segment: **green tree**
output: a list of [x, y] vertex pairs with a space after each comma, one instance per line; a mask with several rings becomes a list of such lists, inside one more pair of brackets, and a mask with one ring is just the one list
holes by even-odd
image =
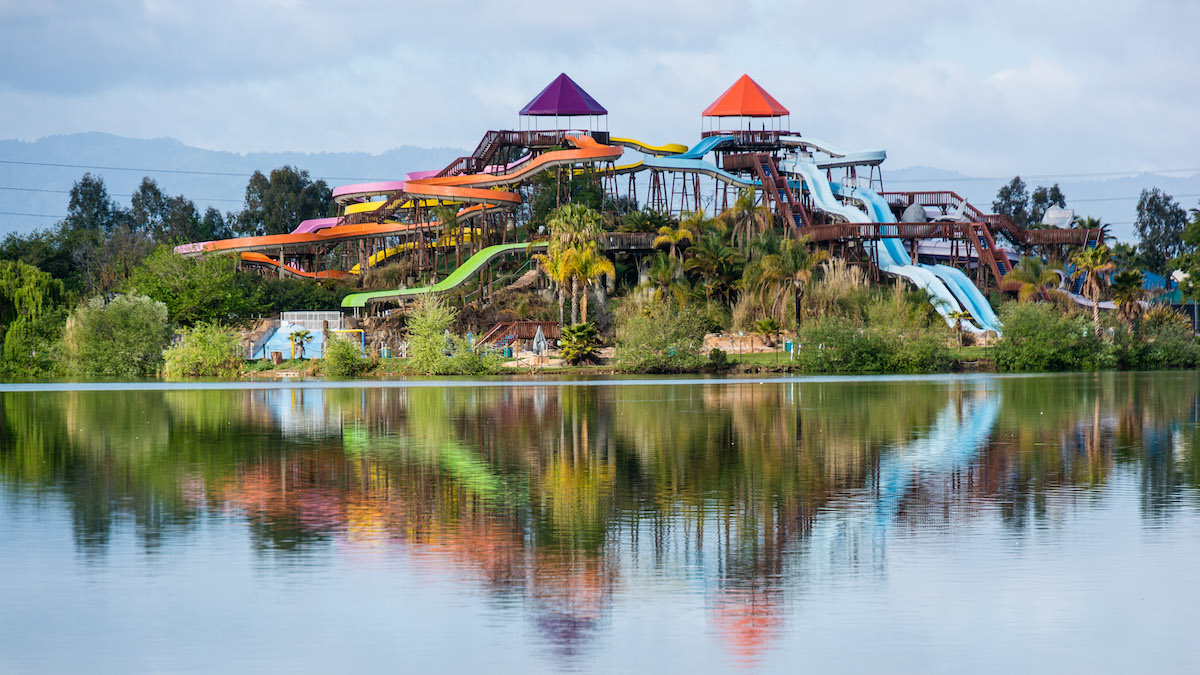
[[732, 302], [738, 280], [742, 273], [743, 258], [737, 250], [728, 244], [722, 233], [710, 230], [704, 232], [697, 242], [688, 249], [689, 257], [684, 264], [684, 268], [695, 276], [695, 283], [709, 300], [717, 300], [726, 304]]
[[312, 181], [307, 171], [297, 169], [291, 166], [285, 166], [271, 171], [269, 177], [257, 171], [251, 177], [246, 188], [244, 208], [236, 218], [235, 230], [242, 236], [258, 236], [270, 234], [284, 234], [290, 232], [303, 220], [322, 217], [329, 213], [332, 202], [332, 191], [323, 180]]
[[322, 375], [333, 377], [352, 377], [360, 375], [368, 371], [373, 363], [363, 354], [359, 344], [355, 341], [335, 335], [330, 335], [325, 342], [325, 352], [321, 366]]
[[314, 337], [311, 331], [306, 329], [298, 329], [289, 334], [289, 341], [297, 358], [304, 358], [306, 345], [313, 340]]
[[95, 298], [75, 310], [67, 320], [64, 336], [64, 349], [72, 372], [83, 377], [134, 378], [150, 376], [156, 373], [161, 362], [163, 350], [169, 338], [168, 323], [168, 310], [164, 304], [141, 295], [119, 295], [106, 304], [103, 298]]
[[[568, 272], [572, 278], [574, 284], [582, 285], [582, 316], [581, 323], [588, 323], [588, 302], [591, 289], [602, 275], [615, 276], [615, 265], [606, 257], [597, 251], [595, 246], [582, 246], [570, 250], [566, 257]], [[574, 305], [572, 311], [574, 313]]]
[[57, 305], [62, 299], [64, 292], [62, 283], [45, 272], [25, 263], [0, 260], [0, 342], [3, 346], [4, 361], [0, 365], [0, 375], [8, 377], [44, 377], [56, 368], [53, 358], [54, 346], [61, 329], [66, 313], [57, 310]]
[[236, 257], [225, 255], [213, 255], [201, 257], [186, 257], [175, 254], [171, 248], [165, 245], [157, 248], [131, 275], [124, 287], [129, 291], [143, 294], [163, 303], [169, 308], [171, 317], [180, 325], [188, 327], [204, 322], [237, 323], [248, 319], [262, 310], [261, 297], [254, 285], [247, 283], [249, 275], [238, 273]]
[[1061, 278], [1056, 270], [1048, 266], [1040, 257], [1022, 257], [1018, 264], [1003, 280], [1005, 291], [1017, 290], [1019, 302], [1026, 302], [1040, 298], [1044, 293], [1056, 290], [1061, 282]]
[[830, 257], [827, 251], [810, 249], [807, 238], [799, 240], [781, 240], [772, 233], [758, 238], [755, 248], [759, 251], [758, 257], [747, 266], [742, 279], [743, 290], [753, 294], [762, 310], [782, 323], [784, 319], [788, 296], [792, 296], [795, 321], [799, 325], [801, 318], [800, 308], [806, 284], [811, 280], [813, 268]]
[[1200, 209], [1192, 209], [1190, 212], [1192, 217], [1181, 235], [1182, 253], [1170, 261], [1171, 266], [1188, 274], [1180, 283], [1180, 289], [1183, 297], [1195, 301], [1200, 301]]
[[227, 377], [236, 375], [244, 369], [244, 350], [238, 334], [223, 327], [215, 322], [205, 322], [183, 330], [179, 342], [167, 348], [164, 353], [164, 372], [169, 377]]
[[1097, 247], [1085, 249], [1079, 252], [1072, 258], [1072, 262], [1077, 268], [1071, 278], [1084, 276], [1084, 294], [1092, 303], [1092, 311], [1095, 334], [1098, 338], [1101, 333], [1101, 328], [1099, 316], [1099, 303], [1103, 294], [1109, 285], [1108, 274], [1115, 268], [1109, 248], [1103, 244]]
[[1039, 186], [1034, 190], [1030, 198], [1029, 221], [1030, 225], [1035, 227], [1040, 226], [1046, 211], [1052, 206], [1057, 206], [1065, 209], [1066, 200], [1057, 183], [1050, 188]]
[[647, 270], [647, 280], [638, 286], [638, 291], [647, 292], [651, 302], [656, 303], [674, 304], [678, 306], [686, 305], [691, 289], [686, 280], [679, 274], [682, 264], [677, 260], [659, 252], [655, 256]]
[[1138, 203], [1135, 229], [1140, 239], [1140, 246], [1144, 263], [1147, 269], [1158, 274], [1166, 274], [1167, 261], [1183, 252], [1183, 242], [1182, 238], [1187, 222], [1187, 215], [1184, 209], [1169, 195], [1156, 188], [1142, 190]]
[[992, 204], [993, 213], [1007, 216], [1019, 227], [1023, 228], [1029, 226], [1029, 197], [1026, 186], [1020, 176], [1016, 176], [998, 191], [996, 199]]
[[748, 260], [753, 257], [748, 249], [750, 241], [770, 229], [773, 225], [773, 216], [770, 210], [766, 206], [756, 203], [757, 197], [756, 191], [752, 187], [740, 190], [733, 206], [721, 214], [718, 218], [726, 224], [731, 232], [733, 242]]
[[615, 365], [623, 371], [641, 373], [694, 372], [703, 367], [706, 359], [700, 353], [703, 343], [705, 321], [702, 315], [692, 307], [680, 306], [672, 302], [652, 302], [643, 306], [627, 301], [619, 310], [617, 324], [617, 341], [614, 358]]
[[1127, 324], [1128, 332], [1132, 333], [1135, 324], [1142, 311], [1142, 301], [1146, 294], [1144, 286], [1145, 278], [1142, 270], [1126, 269], [1113, 274], [1111, 288], [1114, 302], [1117, 308], [1118, 316]]

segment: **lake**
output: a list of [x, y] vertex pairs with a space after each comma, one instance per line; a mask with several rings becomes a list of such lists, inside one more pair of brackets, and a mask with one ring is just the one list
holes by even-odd
[[1013, 376], [475, 382], [0, 385], [0, 672], [647, 672], [996, 672], [1192, 672], [1199, 657], [1200, 587], [1192, 578], [1200, 555], [1200, 374], [1175, 372]]

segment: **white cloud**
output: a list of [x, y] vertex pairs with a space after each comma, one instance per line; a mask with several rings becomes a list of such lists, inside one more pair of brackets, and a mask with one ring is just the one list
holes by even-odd
[[600, 14], [591, 6], [544, 2], [326, 3], [304, 0], [249, 3], [235, 1], [0, 2], [0, 128], [16, 138], [92, 130], [144, 137], [168, 135], [198, 146], [229, 150], [380, 151], [401, 144], [472, 147], [486, 129], [515, 125], [517, 109], [559, 72], [566, 71], [609, 108], [611, 128], [654, 141], [695, 142], [701, 110], [743, 72], [749, 72], [792, 110], [793, 128], [847, 147], [885, 147], [892, 166], [930, 165], [987, 174], [1191, 166], [1200, 149], [1194, 120], [1200, 117], [1200, 96], [1193, 72], [1200, 48], [1190, 35], [1200, 15], [1200, 2], [1011, 2], [1000, 6], [937, 0], [864, 0], [853, 4], [752, 2], [736, 7], [710, 0], [658, 2], [615, 0]]

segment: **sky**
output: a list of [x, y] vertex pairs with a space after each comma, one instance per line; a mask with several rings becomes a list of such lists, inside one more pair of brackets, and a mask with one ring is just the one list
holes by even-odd
[[516, 126], [516, 112], [560, 72], [566, 72], [608, 108], [611, 131], [651, 142], [695, 143], [700, 129], [699, 112], [746, 72], [791, 110], [790, 128], [848, 149], [887, 149], [887, 167], [932, 166], [980, 176], [1073, 176], [1137, 171], [1200, 170], [1200, 42], [1193, 37], [1200, 20], [1200, 3], [1187, 1], [1021, 0], [993, 3], [934, 0], [783, 1], [611, 0], [601, 3], [442, 0], [428, 3], [288, 0], [108, 0], [0, 0], [0, 137], [32, 140], [54, 134], [99, 131], [139, 138], [170, 137], [200, 148], [231, 151], [380, 152], [402, 145], [473, 148], [485, 130]]

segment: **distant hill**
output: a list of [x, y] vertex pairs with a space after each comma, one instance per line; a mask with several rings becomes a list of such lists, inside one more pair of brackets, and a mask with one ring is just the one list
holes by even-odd
[[[333, 187], [348, 183], [402, 178], [406, 172], [442, 167], [469, 151], [453, 148], [424, 148], [405, 145], [379, 154], [357, 153], [258, 153], [242, 154], [189, 147], [174, 139], [133, 139], [102, 133], [85, 133], [47, 137], [34, 141], [0, 140], [0, 236], [11, 231], [25, 232], [53, 224], [67, 212], [68, 190], [86, 172], [103, 176], [110, 195], [127, 207], [129, 196], [145, 175], [153, 178], [167, 195], [181, 194], [196, 202], [201, 211], [211, 205], [224, 212], [241, 210], [247, 181], [255, 170], [266, 172], [287, 164], [309, 172], [314, 179], [323, 179]], [[116, 168], [85, 169], [79, 165]], [[15, 213], [54, 216], [37, 217]]]
[[[241, 210], [247, 180], [254, 170], [266, 171], [290, 164], [334, 186], [357, 182], [402, 178], [406, 172], [443, 167], [467, 149], [402, 146], [379, 154], [357, 153], [233, 153], [189, 147], [174, 139], [133, 139], [102, 133], [83, 133], [42, 138], [36, 141], [0, 140], [0, 235], [12, 231], [25, 232], [52, 224], [66, 214], [69, 188], [86, 171], [103, 176], [111, 196], [124, 205], [144, 175], [154, 178], [165, 193], [186, 195], [202, 209], [213, 206], [224, 212]], [[1143, 188], [1159, 187], [1175, 197], [1186, 209], [1200, 205], [1200, 175], [1178, 176], [1143, 174], [1122, 178], [1058, 181], [1072, 208], [1081, 215], [1092, 215], [1114, 224], [1113, 231], [1120, 239], [1132, 241], [1137, 197]], [[998, 189], [1011, 178], [975, 178], [950, 170], [927, 167], [894, 168], [884, 164], [884, 187], [888, 190], [953, 190], [988, 212]], [[1026, 177], [1029, 189], [1055, 181]], [[117, 168], [84, 169], [80, 165]]]

